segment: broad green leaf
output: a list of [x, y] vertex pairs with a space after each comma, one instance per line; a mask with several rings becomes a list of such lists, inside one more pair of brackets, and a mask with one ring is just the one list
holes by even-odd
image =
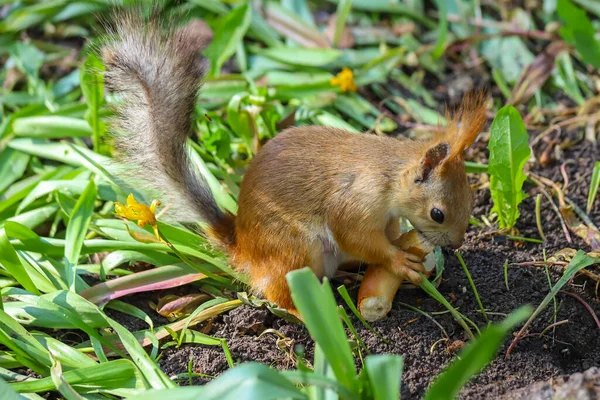
[[8, 148], [0, 152], [0, 193], [2, 192], [20, 178], [21, 178], [25, 171], [30, 160], [30, 156], [24, 153]]
[[336, 49], [314, 48], [291, 47], [277, 48], [269, 48], [260, 50], [258, 54], [262, 55], [285, 64], [304, 66], [321, 67], [331, 63], [342, 56], [342, 52]]
[[84, 400], [82, 396], [78, 394], [76, 390], [70, 385], [66, 381], [63, 376], [61, 363], [51, 354], [52, 362], [51, 373], [51, 377], [56, 389], [63, 395], [66, 400]]
[[210, 76], [219, 76], [222, 65], [234, 54], [237, 49], [238, 44], [244, 36], [251, 22], [251, 10], [249, 4], [245, 3], [244, 4], [232, 10], [220, 23], [220, 29], [218, 29], [209, 47], [205, 49], [204, 53], [211, 62]]
[[[143, 383], [140, 378], [135, 365], [130, 361], [125, 359], [121, 359], [69, 371], [63, 373], [63, 377], [66, 382], [83, 392], [92, 392], [97, 390], [106, 391], [125, 388], [135, 389], [144, 387]], [[51, 377], [47, 378], [11, 383], [11, 387], [16, 391], [22, 393], [36, 392], [37, 393], [53, 390], [55, 387]]]
[[2, 23], [0, 25], [0, 32], [17, 32], [22, 31], [32, 26], [37, 25], [48, 18], [56, 14], [63, 9], [67, 2], [66, 0], [52, 0], [36, 3], [22, 8], [18, 8], [3, 19]]
[[87, 366], [93, 366], [97, 364], [93, 359], [81, 352], [56, 339], [44, 334], [34, 333], [33, 336], [37, 340], [60, 362], [66, 370], [75, 369]]
[[597, 161], [594, 166], [590, 184], [587, 202], [586, 212], [589, 214], [591, 211], [599, 189], [600, 185], [600, 161]]
[[89, 225], [91, 221], [97, 194], [96, 184], [91, 179], [89, 184], [77, 202], [69, 221], [66, 232], [65, 258], [66, 276], [66, 280], [71, 290], [75, 290], [75, 283], [76, 269], [81, 252], [81, 250]]
[[167, 398], [177, 400], [194, 400], [198, 399], [209, 400], [229, 400], [252, 399], [270, 400], [289, 399], [307, 399], [306, 395], [301, 392], [293, 383], [275, 370], [265, 365], [256, 363], [247, 363], [230, 370], [206, 385], [201, 387], [181, 387], [170, 390], [147, 391], [142, 394], [128, 398], [128, 400], [163, 400]]
[[595, 38], [596, 30], [590, 20], [587, 16], [585, 11], [572, 4], [570, 0], [558, 0], [557, 7], [558, 14], [563, 23], [560, 28], [560, 34], [564, 40], [575, 47], [577, 51], [585, 62], [596, 68], [600, 68], [600, 43]]
[[456, 398], [460, 390], [464, 385], [484, 368], [493, 359], [504, 339], [511, 330], [531, 314], [531, 307], [525, 306], [512, 313], [501, 323], [488, 326], [477, 339], [468, 344], [466, 348], [459, 354], [457, 358], [434, 382], [425, 395], [425, 400], [451, 400]]
[[48, 351], [20, 324], [4, 311], [0, 309], [0, 343], [13, 351], [17, 360], [34, 371], [40, 374], [46, 374], [49, 370], [51, 363]]
[[0, 265], [7, 271], [28, 291], [33, 294], [40, 294], [37, 288], [32, 281], [26, 269], [25, 264], [19, 257], [4, 232], [0, 232]]
[[124, 347], [132, 358], [136, 366], [142, 374], [151, 388], [158, 389], [173, 388], [177, 385], [166, 376], [166, 375], [150, 357], [141, 345], [135, 336], [120, 324], [107, 316], [106, 319], [119, 338]]
[[25, 137], [39, 139], [77, 137], [84, 137], [91, 136], [92, 132], [89, 124], [83, 120], [75, 118], [59, 116], [33, 116], [20, 118], [14, 121], [13, 126], [13, 130], [16, 136], [21, 137]]
[[288, 273], [287, 277], [294, 303], [314, 340], [322, 349], [338, 380], [342, 385], [351, 390], [356, 389], [358, 382], [356, 378], [356, 369], [350, 346], [345, 333], [342, 322], [338, 314], [336, 302], [327, 279], [321, 286], [311, 269], [305, 268]]
[[4, 400], [25, 400], [26, 398], [20, 395], [15, 391], [10, 386], [4, 379], [0, 378], [0, 398]]
[[529, 136], [519, 112], [512, 106], [506, 106], [499, 110], [492, 124], [488, 148], [490, 153], [488, 167], [488, 171], [490, 175], [490, 188], [494, 205], [492, 211], [497, 213], [500, 229], [513, 228], [519, 216], [518, 206], [525, 197], [522, 187], [526, 179], [523, 168], [531, 153], [528, 141]]

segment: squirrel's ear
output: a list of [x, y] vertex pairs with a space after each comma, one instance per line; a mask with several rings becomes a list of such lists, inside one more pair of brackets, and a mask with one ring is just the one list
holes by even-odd
[[441, 165], [448, 156], [450, 151], [450, 146], [447, 142], [442, 142], [436, 144], [428, 149], [423, 157], [422, 157], [417, 177], [415, 180], [416, 183], [420, 183], [424, 182], [428, 180], [430, 176], [432, 171], [436, 168]]
[[466, 94], [461, 103], [459, 110], [453, 117], [449, 125], [449, 129], [446, 135], [452, 135], [452, 137], [446, 137], [451, 144], [452, 153], [449, 157], [460, 157], [464, 156], [464, 152], [474, 143], [482, 129], [486, 121], [486, 107], [489, 97], [487, 90], [479, 90], [477, 91], [472, 91]]

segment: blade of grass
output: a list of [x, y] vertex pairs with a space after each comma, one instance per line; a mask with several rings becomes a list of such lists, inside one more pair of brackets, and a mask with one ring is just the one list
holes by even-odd
[[593, 170], [588, 196], [586, 210], [588, 215], [591, 211], [599, 189], [600, 185], [600, 161], [595, 163]]
[[400, 355], [385, 354], [383, 355], [372, 355], [367, 357], [365, 361], [365, 366], [374, 396], [374, 400], [400, 399], [401, 380], [403, 369], [403, 359]]
[[437, 378], [425, 395], [425, 400], [450, 400], [456, 398], [460, 390], [467, 382], [484, 368], [494, 357], [507, 334], [518, 324], [531, 314], [531, 307], [525, 306], [520, 308], [508, 316], [502, 323], [489, 325], [477, 340], [471, 342], [467, 346], [459, 355], [455, 361]]
[[292, 298], [312, 337], [321, 347], [339, 382], [352, 391], [357, 387], [356, 374], [356, 369], [350, 346], [347, 340], [341, 320], [338, 314], [335, 300], [327, 279], [321, 285], [312, 271], [308, 267], [288, 273], [287, 278], [292, 294]]
[[390, 342], [374, 329], [362, 316], [351, 299], [346, 287], [342, 285], [337, 288], [338, 293], [342, 296], [347, 305], [360, 322], [370, 331], [379, 338], [386, 343]]
[[475, 337], [473, 333], [469, 327], [466, 322], [467, 318], [456, 310], [431, 283], [423, 274], [422, 276], [422, 282], [420, 286], [422, 290], [423, 290], [429, 295], [449, 310], [451, 314], [454, 318], [463, 328], [469, 338], [474, 339]]
[[593, 258], [589, 256], [581, 250], [579, 250], [569, 264], [566, 269], [563, 275], [533, 313], [518, 333], [506, 351], [505, 358], [507, 358], [512, 350], [528, 327], [530, 326], [532, 322], [548, 305], [551, 301], [567, 282], [580, 270], [594, 264], [600, 263], [600, 258]]
[[65, 248], [65, 265], [66, 281], [71, 291], [75, 291], [75, 283], [76, 269], [87, 230], [91, 220], [97, 193], [96, 185], [91, 179], [89, 184], [77, 202], [66, 231]]
[[337, 47], [340, 39], [341, 39], [345, 26], [348, 16], [351, 10], [352, 4], [352, 0], [342, 0], [337, 4], [335, 30], [333, 40], [333, 47]]
[[0, 265], [8, 271], [19, 283], [24, 288], [28, 291], [33, 294], [39, 295], [40, 293], [36, 286], [34, 284], [30, 276], [27, 272], [26, 264], [21, 260], [8, 239], [5, 233], [0, 232]]
[[466, 275], [474, 294], [483, 316], [487, 323], [490, 323], [488, 318], [484, 307], [482, 303], [479, 295], [473, 280], [469, 271], [460, 252], [456, 251], [455, 253]]

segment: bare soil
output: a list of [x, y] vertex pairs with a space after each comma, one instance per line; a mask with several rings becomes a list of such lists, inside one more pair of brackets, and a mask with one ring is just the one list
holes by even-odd
[[[557, 298], [558, 310], [555, 321], [569, 321], [550, 330], [543, 336], [538, 335], [554, 321], [552, 304], [535, 320], [526, 337], [521, 340], [506, 360], [504, 354], [512, 338], [508, 337], [497, 358], [460, 393], [463, 399], [532, 398], [549, 399], [566, 385], [579, 385], [580, 391], [592, 399], [600, 393], [600, 380], [597, 368], [581, 376], [584, 371], [600, 367], [600, 329], [583, 305], [570, 296], [560, 294]], [[507, 259], [511, 264], [542, 259], [544, 248], [548, 256], [565, 248], [592, 250], [585, 242], [571, 233], [573, 243], [568, 243], [556, 213], [544, 197], [541, 215], [547, 240], [545, 244], [518, 242], [490, 234], [481, 228], [471, 227], [464, 245], [460, 250], [491, 319], [497, 320], [524, 304], [538, 305], [549, 291], [548, 277], [544, 268], [511, 266], [508, 270], [508, 289], [505, 284], [503, 265]], [[402, 389], [402, 399], [416, 399], [421, 397], [433, 379], [454, 359], [457, 349], [466, 338], [463, 331], [448, 314], [434, 314], [436, 321], [444, 327], [451, 339], [445, 340], [440, 328], [427, 318], [396, 303], [388, 317], [373, 324], [376, 330], [390, 341], [387, 345], [353, 318], [351, 319], [371, 353], [391, 353], [403, 355], [405, 362]], [[294, 368], [294, 352], [304, 352], [305, 358], [311, 361], [314, 344], [305, 328], [277, 318], [266, 310], [243, 306], [213, 320], [203, 328], [206, 333], [226, 339], [235, 362], [257, 361], [281, 369]], [[585, 207], [592, 166], [600, 157], [600, 148], [587, 142], [581, 142], [563, 152], [560, 159], [544, 169], [535, 162], [534, 173], [562, 182], [561, 165], [567, 160], [564, 170], [570, 182], [566, 195], [581, 208]], [[161, 368], [170, 375], [186, 374], [190, 362], [195, 373], [209, 376], [192, 378], [194, 384], [204, 383], [228, 369], [222, 348], [197, 345], [185, 345], [178, 349], [170, 348], [163, 351], [160, 361]], [[485, 324], [467, 279], [454, 253], [446, 251], [446, 271], [438, 290], [481, 328]], [[539, 189], [527, 183], [525, 189], [529, 196], [520, 206], [521, 214], [517, 227], [522, 237], [539, 238], [535, 220], [535, 198]], [[600, 314], [600, 303], [595, 280], [579, 276], [563, 289], [577, 294], [589, 304], [596, 314]], [[431, 314], [445, 311], [439, 304], [417, 289], [400, 291], [396, 301], [411, 304]], [[475, 191], [475, 217], [489, 214], [491, 204], [489, 190], [484, 187]], [[156, 315], [148, 306], [149, 299], [156, 303], [159, 293], [132, 296], [125, 299], [144, 309], [151, 315]], [[132, 330], [145, 328], [142, 322], [119, 314], [119, 320]], [[600, 224], [600, 201], [589, 216], [596, 224]], [[555, 283], [562, 273], [562, 267], [550, 267], [550, 277]], [[482, 143], [473, 155], [486, 162]], [[283, 339], [265, 329], [275, 329], [287, 338]], [[348, 289], [355, 296], [358, 288], [352, 284]], [[596, 265], [589, 270], [599, 275], [600, 270]], [[159, 317], [157, 323], [167, 322]], [[180, 384], [189, 383], [185, 378]]]

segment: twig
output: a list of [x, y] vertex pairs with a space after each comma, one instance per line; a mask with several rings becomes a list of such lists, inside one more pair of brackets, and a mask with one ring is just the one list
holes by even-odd
[[564, 320], [556, 322], [555, 322], [546, 327], [539, 335], [541, 337], [549, 330], [558, 326], [565, 324], [569, 322], [569, 320]]
[[579, 296], [571, 292], [565, 291], [561, 291], [558, 293], [562, 293], [570, 296], [574, 298], [582, 304], [592, 316], [598, 327], [600, 330], [600, 321], [598, 317], [589, 304], [583, 299]]

